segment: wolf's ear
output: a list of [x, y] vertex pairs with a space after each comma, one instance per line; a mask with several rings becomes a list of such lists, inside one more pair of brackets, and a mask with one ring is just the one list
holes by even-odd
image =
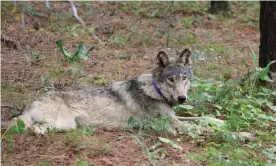
[[185, 50], [181, 52], [180, 55], [178, 62], [183, 64], [185, 66], [189, 66], [190, 67], [192, 63], [191, 57], [191, 53], [189, 49], [183, 49]]
[[169, 63], [169, 59], [167, 55], [164, 51], [160, 51], [157, 55], [156, 60], [157, 60], [157, 64], [160, 65], [158, 66], [163, 68], [166, 67]]

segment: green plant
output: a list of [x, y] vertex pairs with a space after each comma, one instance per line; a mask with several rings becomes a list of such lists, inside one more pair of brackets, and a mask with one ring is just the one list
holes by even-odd
[[[57, 80], [63, 76], [64, 76], [64, 70], [62, 66], [60, 66], [62, 65], [58, 63], [54, 63], [49, 66], [49, 70], [47, 75], [48, 76], [43, 78], [43, 77], [40, 78], [44, 79], [46, 78], [46, 80], [45, 79], [44, 81], [45, 82], [47, 80], [52, 81], [53, 81]], [[43, 81], [43, 80], [40, 80], [42, 81]]]
[[92, 134], [95, 132], [96, 128], [95, 126], [82, 126], [77, 129], [73, 131], [69, 134], [69, 136], [74, 138], [83, 137], [94, 135]]
[[181, 105], [174, 106], [173, 109], [176, 110], [180, 109], [189, 110], [193, 109], [194, 107], [190, 105], [186, 105], [180, 104]]
[[82, 63], [76, 62], [72, 62], [74, 63], [71, 63], [67, 71], [69, 71], [69, 73], [73, 76], [79, 78], [77, 77], [83, 76], [85, 75], [84, 66], [84, 64]]
[[36, 52], [32, 52], [32, 59], [36, 60], [34, 61], [39, 61], [40, 59], [40, 52], [38, 51], [34, 51]]
[[184, 18], [183, 17], [182, 22], [185, 27], [185, 28], [190, 29], [192, 24], [192, 20], [188, 18]]
[[64, 47], [63, 40], [60, 39], [56, 41], [56, 43], [60, 51], [61, 51], [67, 61], [68, 60], [70, 62], [80, 62], [82, 60], [87, 60], [90, 52], [94, 49], [94, 46], [90, 47], [87, 51], [85, 51], [84, 42], [80, 42], [74, 54], [67, 52], [67, 51]]
[[[222, 126], [211, 126], [215, 130], [215, 134], [207, 138], [209, 143], [202, 150], [195, 153], [189, 154], [189, 157], [200, 162], [205, 162], [209, 165], [268, 165], [276, 161], [271, 153], [271, 152], [261, 150], [264, 148], [271, 149], [276, 136], [275, 132], [276, 128], [271, 126], [276, 124], [276, 115], [273, 111], [274, 108], [273, 101], [276, 95], [273, 89], [257, 86], [248, 82], [242, 85], [233, 80], [223, 81], [203, 81], [197, 78], [193, 83], [194, 87], [193, 91], [189, 95], [190, 100], [189, 103], [192, 107], [188, 106], [187, 108], [175, 107], [182, 110], [189, 111], [191, 115], [207, 115], [212, 116], [212, 114], [224, 119], [226, 124]], [[244, 142], [237, 140], [237, 136], [235, 132], [245, 131], [253, 133], [258, 133], [258, 137], [259, 141], [250, 143], [249, 142], [250, 148], [244, 146]], [[266, 142], [266, 145], [257, 143], [260, 142]], [[253, 159], [249, 157], [252, 155], [256, 157]], [[251, 70], [249, 74], [254, 74]], [[268, 73], [266, 70], [265, 72], [266, 76]], [[264, 111], [267, 109], [272, 111]]]
[[86, 161], [81, 160], [77, 162], [79, 163], [76, 164], [76, 166], [88, 166], [92, 165], [92, 164]]
[[149, 121], [145, 121], [141, 123], [143, 123], [143, 129], [146, 130], [152, 130], [160, 134], [167, 132], [175, 133], [174, 129], [171, 126], [168, 118], [164, 117], [159, 117], [161, 118], [154, 118]]
[[[163, 159], [162, 155], [163, 156], [167, 154], [168, 154], [167, 149], [159, 146], [163, 144], [162, 143], [158, 138], [158, 140], [154, 140], [153, 145], [149, 146], [144, 142], [145, 139], [150, 137], [151, 138], [152, 138], [151, 135], [146, 135], [146, 134], [142, 132], [138, 132], [140, 133], [134, 134], [133, 133], [132, 137], [142, 148], [143, 152], [147, 157], [151, 165], [158, 165], [158, 160]], [[169, 143], [174, 142], [168, 139], [163, 140], [166, 142], [167, 140]], [[178, 146], [177, 144], [174, 145]]]
[[143, 34], [142, 38], [142, 42], [145, 47], [147, 45], [150, 44], [150, 41], [152, 37], [150, 34]]
[[136, 120], [135, 118], [131, 116], [128, 121], [128, 126], [130, 130], [133, 130], [133, 128], [139, 128], [139, 131], [144, 132], [154, 132], [159, 135], [162, 135], [166, 133], [176, 133], [176, 131], [172, 128], [170, 123], [168, 117], [159, 117], [147, 119], [140, 120]]
[[188, 29], [185, 31], [185, 34], [181, 34], [177, 40], [178, 43], [185, 44], [185, 45], [189, 44], [193, 44], [197, 42], [196, 36], [194, 32], [192, 30]]
[[1, 143], [3, 142], [3, 138], [5, 141], [6, 139], [8, 143], [10, 148], [9, 150], [13, 151], [15, 143], [13, 138], [15, 137], [13, 136], [20, 134], [24, 134], [25, 130], [25, 125], [23, 121], [19, 119], [15, 121], [14, 120], [12, 124], [7, 127], [9, 128], [6, 128], [4, 133], [1, 136]]
[[253, 63], [255, 67], [255, 69], [253, 70], [249, 70], [248, 66], [249, 66], [247, 62], [243, 61], [246, 66], [248, 69], [248, 78], [247, 76], [246, 81], [248, 84], [257, 85], [259, 82], [259, 80], [268, 82], [272, 82], [274, 81], [270, 79], [268, 75], [269, 73], [270, 66], [275, 63], [276, 63], [276, 60], [272, 61], [264, 68], [258, 67], [257, 58], [257, 57], [255, 53], [251, 47], [250, 46], [251, 54], [251, 58]]
[[[139, 121], [132, 117], [130, 117], [128, 121], [128, 125], [133, 134], [132, 135], [133, 139], [141, 146], [144, 153], [147, 157], [149, 161], [152, 165], [159, 165], [160, 160], [164, 162], [161, 163], [166, 163], [164, 159], [168, 152], [167, 148], [163, 145], [167, 144], [171, 146], [173, 148], [181, 151], [182, 147], [175, 141], [167, 136], [171, 133], [177, 133], [172, 128], [169, 122], [168, 118], [164, 117], [150, 118], [152, 119], [143, 120], [139, 120]], [[139, 128], [138, 132], [135, 132], [134, 128], [135, 128], [137, 127]], [[150, 144], [146, 140], [151, 139]], [[159, 137], [155, 137], [155, 134], [159, 135], [157, 136]]]
[[215, 51], [220, 53], [220, 55], [224, 55], [226, 51], [224, 47], [218, 44], [210, 44], [208, 49], [211, 51]]
[[28, 15], [33, 16], [43, 16], [43, 13], [40, 12], [34, 9], [33, 8], [32, 4], [29, 2], [25, 2], [23, 8], [24, 6], [24, 10]]
[[123, 8], [121, 8], [125, 11], [128, 11], [129, 13], [129, 11], [133, 14], [137, 14], [137, 12], [141, 7], [142, 2], [138, 1], [127, 1], [129, 2], [124, 2], [123, 4]]
[[99, 147], [99, 151], [96, 152], [92, 155], [95, 155], [95, 153], [107, 153], [110, 151], [110, 147], [106, 146], [106, 144], [102, 141], [97, 138], [98, 137], [93, 136], [96, 129], [96, 127], [94, 126], [81, 126], [75, 130], [69, 131], [66, 133], [66, 137], [64, 141], [64, 142], [66, 145], [67, 146], [73, 146], [76, 151], [76, 152], [80, 153], [82, 148], [84, 147], [91, 146], [95, 146]]
[[106, 86], [108, 83], [108, 81], [104, 75], [100, 75], [100, 74], [98, 75], [93, 75], [81, 78], [79, 80], [81, 84], [81, 85], [85, 86], [90, 87], [94, 85], [101, 86]]
[[34, 166], [50, 166], [51, 164], [51, 162], [47, 160], [39, 162], [37, 162], [32, 165]]
[[67, 34], [68, 32], [72, 37], [76, 37], [79, 36], [77, 32], [80, 31], [80, 25], [79, 24], [75, 24], [70, 26], [66, 25], [64, 28], [66, 32], [67, 30]]
[[116, 43], [114, 44], [118, 47], [124, 46], [123, 45], [127, 44], [127, 40], [124, 36], [120, 35], [117, 35], [116, 34], [112, 35], [109, 39], [109, 42], [114, 43]]
[[25, 130], [23, 129], [25, 129], [25, 125], [23, 121], [19, 119], [14, 122], [16, 123], [12, 125], [7, 128], [5, 133], [2, 135], [5, 136], [5, 135], [9, 136], [17, 134], [23, 134]]
[[45, 86], [47, 79], [48, 81], [49, 76], [47, 75], [41, 75], [40, 78], [40, 86], [43, 87]]

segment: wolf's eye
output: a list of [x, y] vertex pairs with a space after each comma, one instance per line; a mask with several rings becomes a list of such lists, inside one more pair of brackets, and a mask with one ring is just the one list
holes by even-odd
[[188, 78], [185, 76], [183, 76], [182, 79], [185, 80]]
[[168, 78], [169, 82], [174, 82], [174, 79], [171, 77]]

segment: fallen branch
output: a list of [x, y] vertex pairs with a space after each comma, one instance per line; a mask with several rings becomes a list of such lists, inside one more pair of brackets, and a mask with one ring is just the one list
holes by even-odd
[[219, 125], [223, 125], [224, 123], [224, 121], [219, 119], [214, 118], [206, 116], [202, 117], [181, 117], [177, 116], [176, 118], [181, 121], [187, 121], [202, 120], [206, 120], [212, 123], [215, 123]]
[[[209, 123], [215, 124], [219, 126], [222, 126], [225, 122], [222, 120], [206, 116], [200, 117], [182, 117], [176, 116], [177, 119], [181, 121], [189, 121], [202, 120], [209, 121]], [[250, 133], [246, 132], [230, 132], [233, 134], [237, 136], [241, 139], [244, 139], [250, 141], [254, 141], [255, 139], [255, 134]], [[208, 131], [210, 133], [214, 133], [214, 130], [212, 129], [208, 129], [205, 131]]]
[[36, 154], [31, 156], [30, 157], [30, 158], [37, 157], [45, 157], [54, 159], [57, 158], [70, 158], [68, 156], [62, 155], [42, 155]]

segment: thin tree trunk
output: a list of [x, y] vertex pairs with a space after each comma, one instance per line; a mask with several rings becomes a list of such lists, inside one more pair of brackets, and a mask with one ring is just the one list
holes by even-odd
[[213, 14], [221, 12], [231, 12], [231, 8], [230, 3], [229, 1], [211, 1], [211, 4], [209, 9], [210, 13], [214, 13]]
[[[259, 58], [259, 66], [263, 68], [267, 66], [268, 63], [274, 60], [276, 60], [276, 2], [264, 1], [260, 1], [260, 37]], [[274, 77], [275, 80], [275, 77], [272, 75], [276, 75], [276, 65], [275, 63], [271, 65], [270, 70], [270, 77]]]

